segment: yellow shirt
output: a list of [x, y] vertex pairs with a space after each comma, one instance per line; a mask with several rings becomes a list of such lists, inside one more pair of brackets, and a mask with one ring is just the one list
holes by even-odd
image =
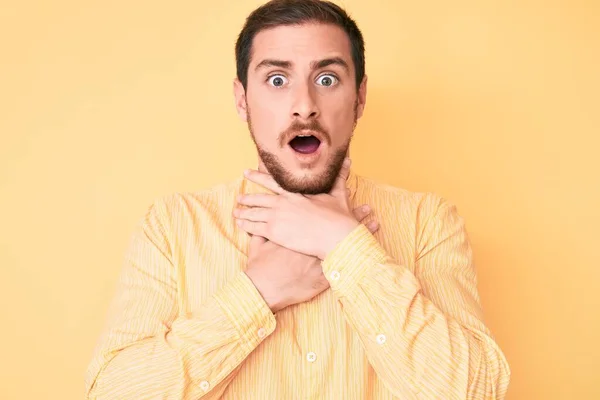
[[273, 314], [245, 273], [249, 235], [236, 227], [232, 214], [239, 193], [269, 192], [244, 178], [197, 193], [177, 194], [155, 201], [133, 236], [106, 326], [86, 375], [87, 399], [238, 399], [247, 400], [338, 399], [479, 399], [504, 398], [511, 374], [506, 359], [483, 322], [472, 253], [463, 221], [452, 204], [430, 193], [415, 193], [381, 184], [351, 172], [347, 182], [353, 207], [369, 203], [381, 228], [373, 235], [362, 225], [352, 231], [321, 263], [331, 287], [310, 301], [292, 306]]

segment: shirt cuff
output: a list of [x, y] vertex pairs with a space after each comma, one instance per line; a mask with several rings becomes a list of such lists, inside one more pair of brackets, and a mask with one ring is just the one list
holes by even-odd
[[263, 340], [275, 330], [276, 322], [274, 315], [261, 295], [250, 279], [244, 272], [240, 272], [240, 274], [217, 294], [215, 296], [216, 301], [239, 332], [242, 343], [247, 344], [247, 350], [251, 351], [255, 349], [258, 345]]
[[380, 245], [375, 238], [364, 224], [360, 224], [329, 253], [322, 262], [323, 271], [330, 284], [331, 289], [343, 297], [359, 281], [366, 271], [374, 265], [386, 262], [387, 256], [385, 251]]

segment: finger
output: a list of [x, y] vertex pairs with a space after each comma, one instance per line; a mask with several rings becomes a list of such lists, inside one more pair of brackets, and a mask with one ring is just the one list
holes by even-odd
[[365, 225], [372, 234], [378, 231], [380, 226], [378, 222], [376, 221], [372, 221]]
[[353, 214], [358, 221], [360, 222], [365, 218], [371, 213], [371, 209], [368, 205], [364, 205], [356, 208], [353, 210]]
[[249, 180], [274, 192], [278, 194], [282, 194], [286, 192], [285, 190], [280, 187], [270, 174], [265, 173], [258, 171], [249, 169], [244, 172], [244, 174]]
[[238, 202], [239, 204], [251, 207], [255, 207], [272, 208], [275, 204], [278, 198], [278, 195], [264, 194], [249, 194], [243, 195], [238, 196]]
[[341, 196], [346, 196], [346, 184], [350, 171], [351, 160], [347, 157], [344, 161], [336, 179], [335, 183], [330, 193], [331, 195], [336, 196], [343, 197]]
[[261, 236], [266, 239], [268, 239], [266, 236], [267, 224], [263, 222], [258, 222], [245, 220], [241, 219], [236, 219], [236, 225], [243, 230], [252, 235], [256, 235]]
[[272, 209], [267, 208], [255, 207], [250, 208], [235, 208], [233, 214], [237, 219], [247, 220], [257, 222], [268, 222], [272, 213]]
[[253, 254], [258, 253], [261, 246], [267, 242], [267, 241], [268, 240], [261, 236], [256, 235], [252, 235], [250, 240], [249, 249], [249, 254]]

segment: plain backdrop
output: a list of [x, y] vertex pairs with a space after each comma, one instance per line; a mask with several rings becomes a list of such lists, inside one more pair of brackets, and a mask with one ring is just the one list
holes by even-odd
[[[351, 150], [356, 172], [413, 191], [433, 191], [453, 201], [465, 218], [472, 242], [486, 320], [509, 361], [513, 372], [508, 399], [600, 399], [600, 317], [599, 257], [600, 199], [600, 4], [596, 1], [467, 1], [348, 0], [341, 2], [357, 20], [366, 40], [369, 84], [366, 114], [359, 124]], [[236, 116], [232, 91], [234, 72], [234, 42], [247, 14], [258, 5], [258, 1], [93, 1], [56, 0], [7, 2], [0, 7], [0, 263], [0, 399], [82, 399], [83, 377], [102, 326], [132, 230], [155, 198], [174, 192], [195, 191], [239, 177], [245, 167], [256, 167], [255, 152], [245, 125]]]

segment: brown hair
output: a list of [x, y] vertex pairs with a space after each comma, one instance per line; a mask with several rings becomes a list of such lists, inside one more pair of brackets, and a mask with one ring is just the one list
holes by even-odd
[[253, 11], [246, 20], [245, 24], [238, 37], [235, 48], [237, 76], [246, 90], [248, 71], [251, 57], [253, 40], [256, 34], [263, 30], [279, 26], [292, 25], [301, 25], [305, 23], [315, 22], [336, 25], [345, 31], [349, 38], [351, 46], [351, 54], [355, 69], [356, 88], [358, 89], [365, 73], [365, 54], [363, 36], [355, 22], [343, 9], [330, 1], [312, 0], [272, 0]]

